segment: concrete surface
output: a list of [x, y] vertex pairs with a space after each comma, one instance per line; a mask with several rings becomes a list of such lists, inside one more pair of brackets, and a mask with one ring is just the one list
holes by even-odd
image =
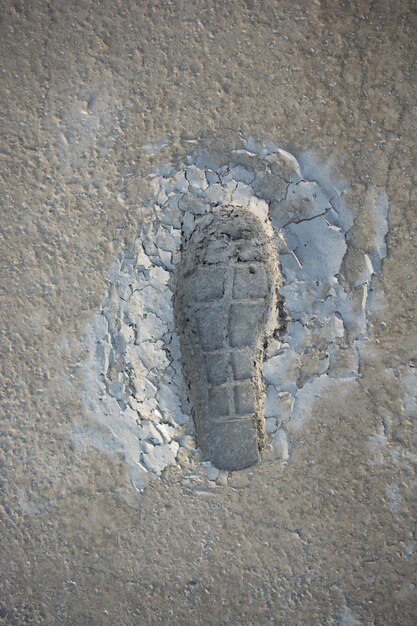
[[[411, 2], [191, 2], [73, 1], [29, 2], [4, 0], [1, 4], [2, 96], [2, 285], [1, 576], [0, 619], [6, 624], [356, 624], [414, 624], [416, 620], [416, 384], [415, 133], [415, 89], [412, 76], [415, 47], [415, 5]], [[293, 153], [313, 179], [325, 187], [327, 180], [340, 181], [353, 217], [341, 279], [363, 273], [358, 260], [379, 228], [375, 199], [381, 192], [388, 196], [387, 255], [373, 283], [373, 296], [358, 377], [335, 393], [320, 393], [308, 423], [291, 433], [292, 451], [286, 463], [271, 457], [249, 471], [233, 473], [226, 484], [197, 489], [185, 487], [181, 467], [168, 468], [140, 494], [132, 485], [125, 456], [77, 444], [73, 432], [85, 426], [83, 387], [89, 354], [85, 331], [107, 295], [109, 267], [129, 249], [147, 215], [151, 173], [163, 164], [178, 163], [189, 154], [210, 150], [220, 160], [250, 135], [271, 141]]]
[[219, 469], [240, 470], [248, 467], [259, 461], [259, 452], [265, 444], [264, 387], [261, 377], [263, 346], [268, 337], [267, 322], [276, 309], [275, 294], [278, 284], [278, 267], [273, 246], [260, 219], [247, 210], [230, 208], [213, 211], [194, 230], [188, 243], [182, 251], [175, 291], [175, 307], [177, 327], [181, 337], [181, 350], [184, 367], [190, 387], [192, 412], [196, 427], [197, 441], [207, 459]]

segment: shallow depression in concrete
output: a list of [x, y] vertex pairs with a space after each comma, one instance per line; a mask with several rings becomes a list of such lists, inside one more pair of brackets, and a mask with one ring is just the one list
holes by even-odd
[[[278, 266], [273, 246], [261, 221], [247, 210], [226, 207], [220, 210], [214, 208], [198, 225], [183, 249], [177, 273], [174, 312], [181, 340], [182, 360], [190, 390], [192, 411], [196, 427], [197, 441], [205, 457], [220, 469], [237, 470], [251, 466], [259, 460], [259, 453], [264, 445], [263, 385], [261, 378], [261, 364], [264, 344], [267, 339], [267, 320], [276, 313], [275, 291], [278, 286]], [[212, 257], [211, 250], [220, 245], [222, 249], [216, 257]], [[210, 250], [209, 264], [206, 258], [206, 250]]]

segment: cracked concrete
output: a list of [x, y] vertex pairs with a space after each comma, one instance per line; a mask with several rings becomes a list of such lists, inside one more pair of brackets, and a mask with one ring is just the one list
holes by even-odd
[[[410, 2], [247, 2], [233, 0], [226, 5], [212, 2], [26, 2], [7, 0], [2, 5], [2, 244], [1, 487], [0, 528], [3, 550], [0, 620], [6, 624], [402, 624], [415, 624], [416, 415], [415, 202], [415, 88], [412, 80], [416, 7]], [[168, 380], [182, 384], [175, 341], [170, 361], [164, 347], [176, 329], [168, 327], [173, 269], [179, 261], [182, 237], [188, 237], [205, 212], [205, 197], [213, 206], [224, 201], [245, 204], [271, 223], [283, 262], [276, 336], [265, 351], [264, 377], [271, 376], [264, 403], [269, 446], [258, 466], [229, 475], [199, 461], [185, 396], [171, 390]], [[140, 419], [128, 403], [134, 396], [154, 417], [157, 397], [167, 421]], [[144, 442], [145, 472], [137, 468], [138, 438], [160, 450], [155, 456]], [[135, 376], [123, 359], [134, 335]], [[123, 317], [133, 305], [143, 319], [140, 325]], [[155, 216], [166, 202], [165, 221], [156, 225]], [[139, 284], [131, 289], [131, 274]]]
[[[83, 397], [86, 408], [86, 423], [76, 429], [76, 440], [105, 450], [120, 451], [129, 463], [129, 475], [136, 489], [144, 489], [153, 473], [159, 476], [166, 466], [185, 460], [188, 451], [181, 449], [182, 436], [193, 434], [192, 411], [196, 418], [203, 410], [199, 399], [207, 384], [200, 380], [192, 382], [192, 402], [182, 376], [178, 328], [174, 323], [173, 298], [177, 288], [177, 266], [183, 265], [190, 238], [214, 211], [244, 208], [260, 219], [278, 253], [283, 280], [278, 289], [278, 307], [268, 325], [262, 379], [258, 373], [257, 388], [265, 387], [265, 411], [261, 400], [257, 412], [262, 448], [264, 444], [262, 412], [269, 421], [267, 446], [283, 461], [289, 461], [289, 434], [306, 423], [320, 394], [357, 377], [360, 369], [361, 348], [368, 335], [368, 302], [374, 274], [380, 272], [386, 246], [388, 204], [385, 191], [369, 187], [367, 194], [369, 205], [367, 225], [357, 229], [345, 200], [345, 185], [321, 178], [327, 192], [316, 181], [308, 180], [295, 156], [273, 144], [248, 138], [242, 148], [231, 150], [227, 165], [216, 164], [213, 156], [189, 155], [176, 167], [168, 165], [151, 174], [153, 192], [144, 204], [153, 207], [151, 220], [139, 231], [133, 245], [111, 270], [108, 295], [97, 318], [91, 321], [91, 328], [98, 330], [91, 354], [87, 361]], [[204, 255], [204, 263], [220, 263], [227, 251], [220, 241], [211, 243]], [[204, 455], [208, 453], [206, 439], [208, 432], [197, 418]], [[193, 333], [183, 342], [186, 358], [190, 361], [188, 346], [193, 343]], [[189, 381], [205, 369], [200, 366], [189, 368]], [[156, 440], [150, 425], [165, 432]], [[107, 323], [107, 335], [101, 332], [103, 314]], [[217, 464], [222, 467], [221, 453], [216, 454]], [[97, 381], [91, 385], [94, 370]], [[97, 419], [102, 426], [97, 434]], [[100, 418], [96, 407], [102, 407]]]

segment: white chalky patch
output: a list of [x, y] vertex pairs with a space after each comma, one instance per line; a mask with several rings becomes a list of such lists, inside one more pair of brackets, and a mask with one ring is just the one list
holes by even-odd
[[[286, 328], [268, 347], [263, 369], [266, 386], [265, 415], [272, 448], [285, 463], [290, 456], [289, 433], [304, 427], [318, 398], [331, 388], [342, 388], [357, 377], [361, 346], [367, 334], [367, 318], [372, 276], [381, 269], [381, 262], [386, 254], [387, 215], [388, 207], [387, 197], [383, 189], [371, 188], [366, 199], [370, 216], [368, 250], [356, 251], [356, 270], [341, 280], [353, 221], [351, 213], [344, 201], [344, 184], [332, 184], [323, 169], [318, 170], [308, 153], [300, 159], [274, 145], [248, 138], [243, 149], [232, 151], [228, 165], [217, 166], [200, 155], [189, 156], [176, 168], [163, 166], [151, 176], [153, 217], [140, 226], [135, 243], [114, 265], [109, 274], [109, 289], [100, 311], [89, 323], [87, 333], [89, 357], [85, 367], [85, 386], [82, 393], [91, 419], [75, 432], [84, 444], [123, 454], [129, 466], [131, 481], [141, 490], [151, 477], [160, 475], [166, 467], [177, 463], [182, 454], [193, 454], [192, 436], [193, 428], [181, 367], [179, 342], [174, 325], [172, 296], [175, 285], [175, 269], [180, 258], [182, 242], [189, 238], [199, 220], [215, 206], [246, 207], [261, 219], [277, 247], [282, 273], [282, 283], [279, 288], [287, 320]], [[205, 462], [204, 470], [207, 477], [224, 485], [225, 474]], [[167, 144], [163, 141], [145, 145], [147, 151], [154, 152]], [[281, 326], [277, 311], [276, 327]]]

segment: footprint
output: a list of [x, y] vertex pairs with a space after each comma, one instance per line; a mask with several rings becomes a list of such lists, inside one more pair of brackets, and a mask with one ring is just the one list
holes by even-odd
[[250, 466], [257, 462], [264, 443], [265, 429], [263, 411], [263, 386], [261, 374], [262, 350], [267, 328], [275, 302], [276, 270], [275, 252], [261, 221], [246, 209], [221, 209], [214, 211], [200, 221], [183, 251], [177, 274], [177, 284], [174, 309], [177, 327], [179, 331], [184, 372], [189, 386], [198, 443], [205, 457], [220, 469], [237, 470]]

